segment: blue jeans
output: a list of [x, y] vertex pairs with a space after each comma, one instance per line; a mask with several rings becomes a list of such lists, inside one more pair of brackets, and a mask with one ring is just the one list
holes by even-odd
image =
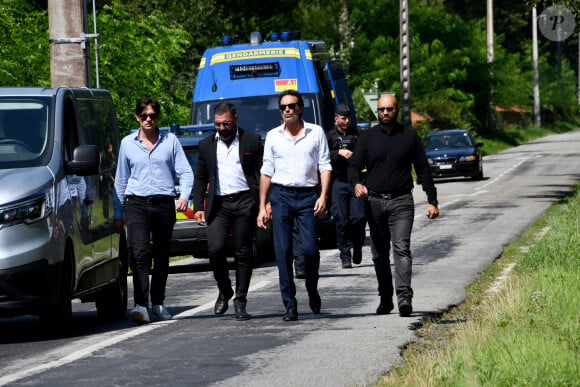
[[414, 217], [414, 202], [412, 194], [408, 193], [391, 199], [374, 197], [369, 197], [368, 202], [367, 220], [369, 225], [371, 240], [371, 248], [374, 266], [378, 282], [378, 292], [381, 297], [392, 299], [393, 293], [393, 285], [389, 257], [391, 244], [392, 244], [395, 269], [395, 288], [398, 302], [405, 300], [411, 300], [413, 296], [413, 291], [411, 287], [412, 267], [412, 258], [410, 248], [410, 240]]
[[317, 187], [309, 188], [293, 188], [274, 184], [271, 189], [270, 198], [272, 209], [272, 222], [275, 254], [279, 273], [279, 282], [282, 299], [286, 308], [297, 307], [296, 292], [292, 267], [293, 259], [293, 230], [296, 223], [298, 230], [298, 238], [300, 242], [305, 267], [306, 277], [305, 285], [309, 294], [317, 290], [317, 285], [319, 276], [318, 272], [320, 260], [317, 250], [317, 242], [316, 227], [317, 219], [314, 215], [314, 205], [318, 197]]
[[[133, 272], [134, 296], [134, 303], [145, 307], [149, 307], [149, 291], [152, 305], [163, 305], [169, 265], [169, 251], [172, 232], [176, 220], [175, 215], [175, 200], [171, 197], [142, 197], [128, 196], [125, 205], [125, 219], [129, 249], [131, 258], [130, 265]], [[149, 275], [152, 271], [151, 290], [149, 288]], [[152, 259], [154, 264], [152, 269]]]

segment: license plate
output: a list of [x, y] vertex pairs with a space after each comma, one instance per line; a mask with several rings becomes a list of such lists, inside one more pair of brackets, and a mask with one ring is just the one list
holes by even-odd
[[443, 170], [444, 169], [452, 169], [452, 165], [448, 164], [443, 164], [439, 166], [439, 169]]

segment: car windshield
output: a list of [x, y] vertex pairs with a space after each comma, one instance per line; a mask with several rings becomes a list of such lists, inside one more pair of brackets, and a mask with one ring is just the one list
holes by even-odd
[[[239, 116], [238, 125], [242, 128], [255, 131], [259, 133], [264, 133], [281, 124], [281, 115], [278, 102], [279, 95], [272, 95], [270, 96], [259, 96], [233, 99], [227, 100], [234, 105]], [[224, 100], [214, 100], [216, 101], [198, 102], [193, 104], [191, 124], [195, 125], [212, 124], [214, 119], [214, 107]], [[303, 120], [309, 122], [321, 125], [323, 124], [314, 118], [322, 115], [316, 113], [318, 106], [315, 102], [315, 97], [308, 94], [303, 94], [304, 106]]]
[[13, 97], [1, 97], [0, 102], [0, 169], [36, 166], [40, 164], [41, 156], [47, 151], [49, 140], [49, 99], [44, 99]]
[[467, 133], [454, 133], [452, 134], [435, 134], [427, 136], [424, 142], [424, 146], [426, 150], [442, 149], [447, 148], [461, 148], [474, 147], [473, 143], [471, 139]]

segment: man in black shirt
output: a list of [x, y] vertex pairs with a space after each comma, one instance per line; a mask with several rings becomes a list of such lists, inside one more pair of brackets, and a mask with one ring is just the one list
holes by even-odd
[[[408, 317], [412, 312], [412, 303], [413, 291], [411, 287], [412, 261], [410, 246], [411, 233], [414, 217], [414, 202], [412, 194], [413, 182], [411, 171], [413, 166], [422, 183], [423, 189], [427, 193], [428, 203], [426, 215], [430, 220], [439, 216], [437, 193], [423, 147], [419, 137], [413, 130], [405, 128], [397, 122], [398, 106], [396, 97], [391, 94], [380, 96], [377, 107], [380, 124], [361, 135], [349, 163], [348, 176], [357, 197], [368, 197], [367, 219], [370, 231], [372, 255], [377, 278], [380, 301], [376, 314], [388, 314], [394, 307], [392, 299], [393, 295], [392, 277], [389, 260], [390, 246], [392, 242], [395, 268], [395, 287], [400, 317]], [[364, 183], [361, 170], [367, 170]]]
[[331, 213], [336, 223], [337, 243], [343, 268], [352, 268], [352, 263], [360, 265], [362, 258], [362, 248], [365, 236], [366, 216], [365, 217], [366, 199], [355, 197], [352, 187], [348, 182], [347, 173], [348, 162], [352, 155], [359, 136], [356, 128], [351, 127], [350, 109], [343, 103], [336, 105], [335, 114], [335, 128], [327, 133], [327, 137], [329, 144], [331, 162], [332, 166]]

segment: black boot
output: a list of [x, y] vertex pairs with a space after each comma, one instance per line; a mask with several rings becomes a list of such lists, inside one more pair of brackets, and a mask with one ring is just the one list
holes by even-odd
[[378, 258], [373, 260], [376, 275], [378, 283], [378, 290], [381, 300], [380, 304], [376, 311], [377, 314], [387, 314], [391, 312], [394, 307], [392, 300], [393, 296], [393, 291], [392, 276], [389, 259], [385, 260]]
[[238, 263], [236, 270], [236, 296], [234, 300], [235, 312], [236, 316], [236, 320], [248, 320], [251, 316], [246, 311], [247, 295], [250, 284], [252, 273], [252, 267], [248, 266], [242, 265]]
[[251, 315], [246, 312], [246, 302], [238, 301], [239, 300], [234, 300], [235, 315], [235, 319], [238, 321], [242, 321], [247, 320], [251, 318]]

